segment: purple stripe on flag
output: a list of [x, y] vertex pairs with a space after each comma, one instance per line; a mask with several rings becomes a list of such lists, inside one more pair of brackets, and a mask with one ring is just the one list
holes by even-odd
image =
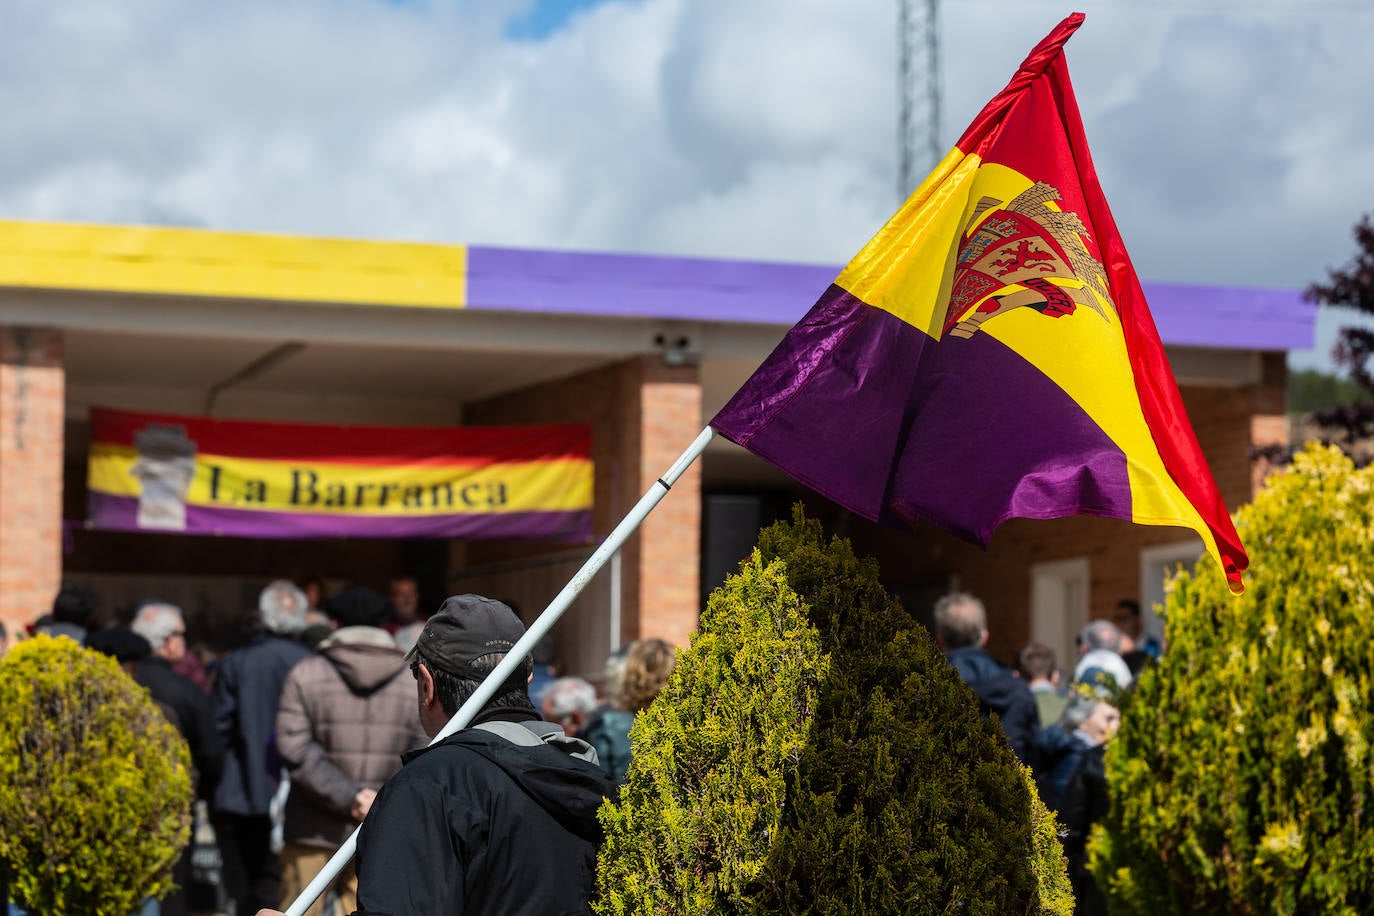
[[865, 518], [906, 527], [921, 517], [976, 543], [985, 544], [999, 523], [1011, 517], [1052, 518], [1081, 513], [1131, 519], [1131, 498], [1124, 454], [1069, 395], [1033, 366], [985, 332], [938, 342], [902, 321], [833, 285], [712, 423], [718, 432]]
[[398, 538], [535, 539], [580, 542], [591, 539], [591, 511], [556, 511], [418, 516], [372, 516], [262, 511], [192, 505], [186, 508], [186, 528], [178, 530], [141, 528], [137, 521], [138, 500], [90, 491], [88, 505], [88, 526], [98, 529], [154, 533], [288, 539], [321, 538]]

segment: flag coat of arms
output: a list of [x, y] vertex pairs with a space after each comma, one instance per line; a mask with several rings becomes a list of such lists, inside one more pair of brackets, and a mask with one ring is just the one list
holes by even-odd
[[1006, 88], [984, 108], [942, 162], [853, 260], [711, 423], [715, 430], [859, 515], [903, 528], [924, 519], [970, 541], [985, 545], [998, 525], [1012, 517], [1043, 519], [1083, 514], [1194, 529], [1238, 593], [1248, 560], [1192, 430], [1142, 290], [1097, 181], [1063, 55], [1063, 45], [1084, 19], [1074, 13], [1032, 50]]

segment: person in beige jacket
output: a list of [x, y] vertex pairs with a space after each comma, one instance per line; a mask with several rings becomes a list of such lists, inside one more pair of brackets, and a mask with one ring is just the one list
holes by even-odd
[[[399, 647], [381, 626], [390, 610], [384, 598], [368, 589], [352, 588], [331, 597], [325, 609], [340, 627], [318, 647], [318, 654], [302, 660], [291, 670], [284, 685], [276, 723], [277, 748], [292, 781], [285, 809], [282, 899], [283, 908], [294, 900], [367, 813], [379, 787], [401, 767], [401, 754], [427, 744], [418, 716], [414, 684]], [[356, 877], [351, 865], [307, 912], [307, 916], [328, 916], [350, 913], [356, 908]]]

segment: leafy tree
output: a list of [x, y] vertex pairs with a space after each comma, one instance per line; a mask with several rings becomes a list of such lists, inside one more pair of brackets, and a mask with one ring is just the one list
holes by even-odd
[[1356, 404], [1368, 396], [1354, 381], [1314, 369], [1304, 369], [1289, 372], [1286, 396], [1288, 413], [1305, 413]]
[[1069, 914], [1072, 903], [1056, 827], [994, 722], [981, 718], [976, 700], [920, 626], [878, 584], [876, 563], [856, 559], [847, 540], [824, 541], [819, 523], [805, 519], [798, 508], [792, 521], [766, 529], [753, 556], [711, 598], [690, 648], [684, 652], [665, 690], [633, 727], [634, 756], [621, 799], [601, 809], [607, 839], [601, 853], [596, 912], [604, 914], [908, 913]]
[[1244, 596], [1231, 598], [1219, 570], [1209, 561], [1173, 579], [1165, 608], [1169, 650], [1124, 700], [1122, 727], [1106, 755], [1111, 809], [1090, 843], [1091, 866], [1116, 915], [1374, 913], [1374, 819], [1365, 816], [1374, 795], [1374, 602], [1374, 468], [1359, 470], [1335, 448], [1309, 446], [1238, 515], [1237, 528], [1253, 556]]
[[[1310, 301], [1324, 305], [1347, 308], [1368, 315], [1374, 315], [1374, 223], [1366, 214], [1353, 229], [1358, 252], [1346, 266], [1328, 271], [1328, 282], [1312, 284], [1305, 293]], [[1352, 380], [1367, 393], [1374, 394], [1374, 376], [1371, 372], [1371, 359], [1374, 355], [1374, 329], [1349, 326], [1341, 329], [1334, 355], [1335, 360], [1350, 371]]]
[[[1354, 325], [1341, 328], [1332, 357], [1351, 374], [1349, 381], [1309, 369], [1291, 373], [1287, 393], [1290, 413], [1305, 413], [1301, 438], [1339, 447], [1362, 465], [1374, 458], [1370, 441], [1374, 433], [1374, 376], [1371, 372], [1371, 359], [1374, 355], [1374, 329]], [[1367, 215], [1354, 228], [1358, 254], [1344, 267], [1328, 271], [1327, 282], [1310, 284], [1303, 296], [1310, 302], [1374, 316], [1374, 224]], [[1293, 447], [1270, 445], [1251, 448], [1251, 461], [1264, 461], [1270, 466], [1283, 466], [1293, 459]]]
[[190, 762], [185, 742], [148, 696], [112, 659], [83, 649], [70, 639], [41, 636], [14, 647], [0, 661], [0, 865], [9, 875], [11, 897], [29, 911], [47, 916], [129, 916], [146, 897], [161, 897], [172, 889], [171, 867], [189, 838], [191, 797]]

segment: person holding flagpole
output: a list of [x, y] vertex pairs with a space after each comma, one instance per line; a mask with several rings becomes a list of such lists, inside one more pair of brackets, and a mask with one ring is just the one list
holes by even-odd
[[[597, 764], [595, 751], [554, 724], [541, 721], [526, 692], [532, 661], [527, 656], [472, 720], [472, 724], [422, 750], [406, 754], [404, 767], [380, 790], [357, 839], [357, 915], [426, 916], [437, 913], [479, 913], [485, 916], [525, 916], [585, 912], [592, 890], [601, 831], [595, 812], [615, 787]], [[526, 632], [523, 625], [507, 604], [477, 595], [451, 596], [428, 622], [408, 657], [414, 675], [421, 725], [435, 737]], [[258, 916], [280, 916], [279, 911], [263, 909]]]

